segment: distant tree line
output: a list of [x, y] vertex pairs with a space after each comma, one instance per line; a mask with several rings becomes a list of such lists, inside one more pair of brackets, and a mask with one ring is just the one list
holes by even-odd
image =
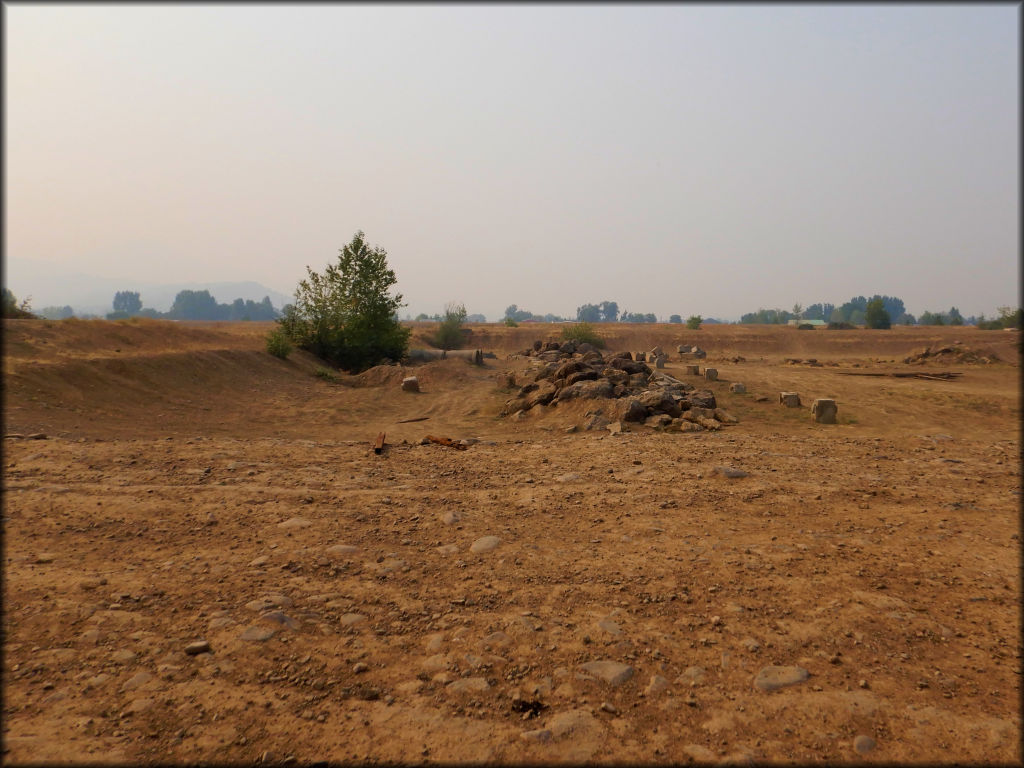
[[[444, 322], [450, 319], [448, 308], [444, 314], [438, 313], [431, 315], [425, 313], [421, 313], [414, 318], [406, 314], [406, 319], [418, 321], [425, 321]], [[464, 322], [477, 323], [487, 323], [486, 316], [478, 312], [473, 314], [467, 314], [464, 319]]]
[[[156, 319], [225, 321], [267, 321], [276, 319], [281, 315], [273, 306], [268, 295], [259, 302], [237, 298], [230, 304], [218, 303], [208, 291], [182, 290], [177, 294], [169, 311], [160, 312], [152, 308], [143, 307], [140, 293], [136, 291], [117, 291], [112, 302], [113, 311], [106, 314], [106, 319], [124, 319], [132, 317], [146, 317]], [[42, 309], [38, 314], [46, 319], [61, 320], [77, 316], [83, 319], [89, 319], [97, 316], [89, 314], [77, 315], [69, 304], [62, 307], [49, 306]]]
[[870, 297], [856, 296], [839, 306], [826, 302], [812, 304], [804, 308], [798, 303], [789, 311], [781, 309], [762, 309], [742, 315], [740, 319], [740, 324], [786, 324], [791, 320], [815, 320], [832, 323], [848, 323], [854, 325], [865, 325], [867, 321], [868, 305], [871, 301], [879, 301], [891, 323], [913, 325], [916, 321], [914, 317], [906, 313], [904, 303], [901, 298], [879, 295]]
[[543, 315], [535, 314], [526, 309], [520, 310], [516, 304], [511, 304], [506, 309], [503, 319], [506, 323], [531, 322], [566, 322], [568, 319], [557, 315], [549, 313]]

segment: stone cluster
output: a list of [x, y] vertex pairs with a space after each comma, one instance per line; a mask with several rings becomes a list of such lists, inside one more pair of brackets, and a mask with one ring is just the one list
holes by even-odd
[[[585, 426], [589, 429], [607, 426], [613, 422], [641, 422], [648, 426], [675, 431], [698, 431], [702, 429], [718, 429], [724, 424], [735, 424], [737, 420], [718, 406], [713, 392], [690, 385], [652, 368], [644, 361], [636, 360], [631, 352], [617, 352], [606, 357], [592, 345], [584, 343], [550, 341], [545, 343], [536, 340], [532, 348], [519, 354], [530, 357], [532, 364], [514, 397], [506, 402], [501, 415], [514, 417], [539, 406], [552, 406], [575, 399], [612, 401]], [[655, 359], [662, 357], [652, 350]]]

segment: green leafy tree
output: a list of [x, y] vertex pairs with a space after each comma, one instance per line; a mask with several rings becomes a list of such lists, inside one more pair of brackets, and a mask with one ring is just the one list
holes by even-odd
[[446, 306], [444, 315], [434, 339], [434, 346], [446, 351], [459, 348], [463, 340], [462, 326], [468, 316], [464, 305], [451, 303]]
[[394, 271], [387, 267], [387, 252], [379, 247], [369, 247], [362, 231], [358, 231], [350, 242], [340, 250], [337, 264], [327, 266], [322, 275], [307, 267], [307, 276], [296, 288], [295, 303], [287, 306], [279, 322], [291, 340], [299, 347], [349, 372], [358, 372], [379, 363], [384, 358], [396, 360], [404, 356], [410, 331], [397, 321], [397, 310], [403, 306], [401, 293], [392, 295], [390, 291], [397, 281]]
[[680, 324], [683, 322], [681, 316], [678, 314], [672, 314], [669, 319], [669, 323]]
[[869, 301], [866, 306], [865, 315], [865, 324], [868, 329], [891, 329], [891, 317], [885, 307], [881, 297], [876, 297]]
[[964, 320], [959, 310], [954, 306], [946, 314], [949, 320], [949, 325], [960, 326], [964, 324]]
[[585, 304], [577, 308], [576, 318], [579, 323], [596, 323], [601, 321], [602, 317], [601, 309], [598, 305], [590, 304]]
[[700, 316], [695, 315], [687, 318], [686, 324], [688, 329], [693, 330], [699, 330], [704, 319]]
[[138, 313], [142, 308], [142, 303], [140, 297], [140, 293], [136, 291], [120, 291], [115, 293], [112, 305], [114, 312], [124, 312], [129, 316]]

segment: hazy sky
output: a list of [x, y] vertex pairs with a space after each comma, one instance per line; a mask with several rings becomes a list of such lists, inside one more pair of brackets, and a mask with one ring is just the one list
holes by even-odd
[[377, 5], [59, 5], [6, 3], [5, 16], [5, 282], [17, 293], [16, 260], [45, 260], [79, 272], [150, 282], [253, 280], [290, 294], [308, 265], [320, 272], [358, 228], [386, 250], [411, 314], [439, 312], [451, 300], [496, 320], [510, 303], [534, 312], [572, 315], [580, 304], [614, 299], [623, 310], [736, 319], [747, 311], [880, 293], [902, 297], [911, 313], [958, 307], [966, 316], [1020, 303], [1020, 6], [719, 5]]

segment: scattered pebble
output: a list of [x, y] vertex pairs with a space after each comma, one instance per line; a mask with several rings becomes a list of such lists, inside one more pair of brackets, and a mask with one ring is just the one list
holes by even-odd
[[369, 665], [363, 662], [357, 662], [353, 667], [353, 673], [357, 674], [366, 673], [369, 669]]

